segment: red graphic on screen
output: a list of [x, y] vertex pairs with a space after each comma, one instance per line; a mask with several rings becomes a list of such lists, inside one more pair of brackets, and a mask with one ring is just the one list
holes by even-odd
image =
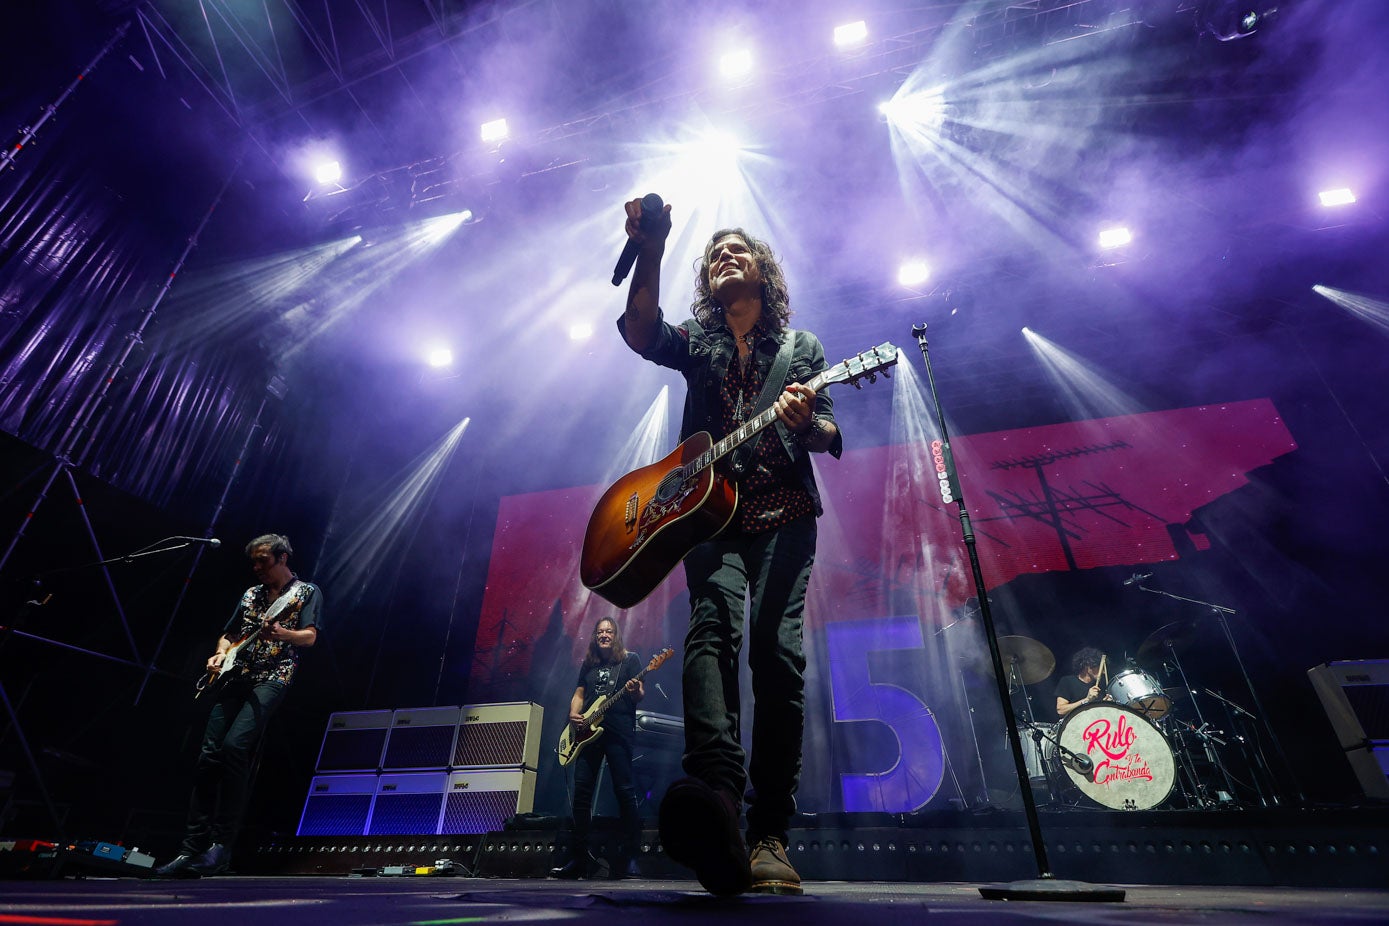
[[[1260, 399], [952, 438], [951, 442], [987, 582], [995, 588], [1021, 575], [1163, 562], [1206, 549], [1210, 542], [1189, 526], [1194, 511], [1246, 485], [1250, 472], [1297, 448], [1271, 401]], [[963, 553], [956, 506], [944, 503], [929, 442], [848, 450], [840, 461], [817, 455], [815, 463], [825, 505], [806, 615], [807, 626], [957, 606], [974, 593]], [[578, 578], [579, 555], [587, 518], [605, 486], [586, 486], [507, 497], [501, 500], [476, 644], [473, 681], [526, 677], [535, 645], [556, 644], [549, 634], [563, 633], [577, 661], [592, 622], [617, 610], [584, 588]], [[685, 589], [679, 566], [647, 600], [622, 614], [628, 645], [647, 653], [670, 643], [672, 603]], [[853, 437], [852, 409], [841, 411], [849, 447]]]

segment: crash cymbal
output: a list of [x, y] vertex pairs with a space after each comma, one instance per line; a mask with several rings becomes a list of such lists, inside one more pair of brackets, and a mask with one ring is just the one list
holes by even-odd
[[1198, 621], [1191, 619], [1169, 623], [1159, 628], [1147, 637], [1138, 650], [1136, 658], [1140, 664], [1160, 661], [1170, 652], [1182, 653], [1194, 643], [1198, 632]]
[[1049, 677], [1055, 666], [1055, 657], [1047, 647], [1038, 641], [1022, 636], [1015, 635], [999, 637], [998, 644], [1006, 671], [1012, 666], [1016, 666], [1017, 676], [1024, 685], [1036, 684]]

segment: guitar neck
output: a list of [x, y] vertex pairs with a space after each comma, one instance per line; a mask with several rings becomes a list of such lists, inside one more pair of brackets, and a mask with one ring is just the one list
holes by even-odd
[[[771, 407], [750, 419], [715, 444], [693, 461], [690, 466], [691, 472], [699, 472], [715, 463], [755, 436], [777, 420], [775, 408]], [[829, 377], [822, 373], [814, 376], [804, 385], [817, 393]]]

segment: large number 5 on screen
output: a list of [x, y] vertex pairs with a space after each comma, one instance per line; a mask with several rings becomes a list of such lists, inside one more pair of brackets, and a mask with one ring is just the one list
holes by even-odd
[[834, 722], [879, 722], [889, 727], [897, 738], [900, 750], [896, 762], [884, 771], [840, 771], [844, 811], [909, 813], [926, 805], [938, 791], [943, 778], [944, 756], [940, 730], [928, 706], [911, 692], [895, 685], [874, 683], [870, 677], [868, 657], [871, 652], [923, 648], [923, 637], [918, 619], [913, 616], [834, 623], [826, 629]]

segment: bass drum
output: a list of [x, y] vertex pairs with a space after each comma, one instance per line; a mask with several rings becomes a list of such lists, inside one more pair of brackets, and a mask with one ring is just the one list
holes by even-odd
[[1147, 810], [1162, 804], [1171, 793], [1175, 780], [1175, 765], [1173, 752], [1162, 733], [1138, 710], [1113, 703], [1092, 703], [1071, 712], [1063, 720], [1058, 738], [1063, 747], [1090, 760], [1091, 769], [1087, 775], [1072, 766], [1083, 763], [1067, 762], [1062, 754], [1061, 764], [1069, 778], [1084, 795], [1102, 806], [1120, 810]]

